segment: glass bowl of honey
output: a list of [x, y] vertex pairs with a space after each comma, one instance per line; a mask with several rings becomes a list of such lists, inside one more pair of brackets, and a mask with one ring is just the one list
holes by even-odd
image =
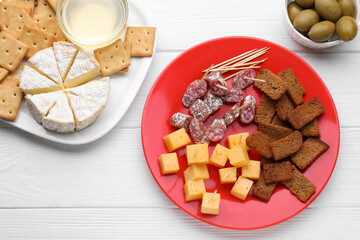
[[57, 4], [56, 16], [59, 26], [67, 38], [74, 43], [82, 47], [93, 48], [103, 47], [112, 43], [120, 38], [126, 27], [128, 16], [128, 5], [127, 0], [59, 0]]

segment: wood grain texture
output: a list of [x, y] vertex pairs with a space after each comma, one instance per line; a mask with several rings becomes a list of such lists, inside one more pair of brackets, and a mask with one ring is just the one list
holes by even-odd
[[[131, 107], [125, 116], [109, 134], [97, 141], [85, 146], [74, 147], [61, 145], [45, 141], [0, 122], [0, 239], [127, 239], [132, 238], [145, 239], [221, 239], [225, 238], [236, 239], [360, 239], [360, 177], [359, 147], [360, 141], [360, 82], [357, 78], [360, 74], [360, 39], [329, 49], [316, 51], [302, 47], [294, 42], [286, 32], [283, 22], [283, 1], [189, 0], [178, 1], [172, 0], [138, 0], [151, 11], [157, 23], [158, 46], [153, 63], [140, 90]], [[338, 161], [330, 181], [316, 200], [305, 210], [293, 218], [281, 224], [265, 229], [250, 231], [236, 231], [217, 228], [203, 223], [191, 217], [178, 208], [165, 196], [152, 178], [143, 155], [140, 134], [142, 112], [147, 95], [156, 79], [167, 64], [186, 49], [203, 41], [218, 37], [239, 35], [260, 37], [282, 45], [296, 53], [311, 65], [322, 78], [329, 89], [335, 102], [339, 114], [341, 129], [341, 143]]]

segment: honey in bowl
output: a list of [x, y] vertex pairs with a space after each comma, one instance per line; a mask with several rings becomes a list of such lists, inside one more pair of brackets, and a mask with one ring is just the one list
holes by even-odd
[[59, 24], [66, 36], [72, 41], [82, 46], [89, 47], [101, 47], [110, 44], [120, 36], [126, 27], [127, 15], [127, 2], [124, 0], [67, 0], [65, 1], [59, 1], [57, 12]]

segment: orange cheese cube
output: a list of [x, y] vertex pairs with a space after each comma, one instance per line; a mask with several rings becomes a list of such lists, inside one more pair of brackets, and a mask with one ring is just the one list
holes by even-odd
[[203, 195], [206, 191], [204, 181], [203, 179], [199, 179], [197, 180], [191, 180], [186, 182], [184, 186], [185, 200], [188, 201], [196, 200], [198, 199], [202, 199]]
[[240, 176], [234, 185], [231, 191], [231, 195], [232, 195], [242, 200], [245, 200], [250, 190], [252, 185], [253, 185], [253, 181]]
[[216, 193], [211, 193], [205, 192], [203, 195], [201, 207], [201, 213], [205, 214], [218, 215], [219, 213], [220, 198], [220, 194]]
[[260, 177], [260, 161], [258, 161], [250, 160], [248, 165], [244, 167], [242, 167], [242, 174], [241, 176], [246, 178], [254, 180], [258, 180]]
[[163, 139], [167, 149], [169, 152], [173, 152], [173, 151], [178, 149], [190, 143], [191, 141], [190, 137], [189, 136], [186, 132], [184, 128], [182, 128], [164, 137]]
[[187, 145], [186, 148], [186, 155], [188, 163], [188, 165], [195, 164], [200, 164], [209, 163], [209, 157], [208, 148], [208, 144], [196, 144], [192, 145]]
[[248, 131], [243, 133], [231, 135], [227, 137], [228, 144], [230, 149], [238, 146], [242, 146], [243, 147], [247, 150], [249, 150], [249, 149], [246, 144], [246, 139], [249, 135]]
[[241, 146], [237, 146], [230, 149], [229, 152], [228, 157], [231, 165], [238, 168], [240, 167], [247, 166], [249, 162], [249, 158], [247, 150]]
[[184, 171], [184, 175], [185, 181], [186, 182], [190, 180], [204, 179], [205, 180], [209, 178], [209, 173], [206, 164], [192, 164]]
[[222, 184], [231, 183], [235, 183], [237, 178], [236, 176], [237, 168], [235, 167], [228, 167], [230, 168], [225, 168], [219, 169], [220, 183]]
[[180, 168], [179, 169], [179, 164], [178, 160], [177, 155], [176, 153], [170, 153], [168, 154], [163, 154], [159, 157], [159, 161], [161, 169], [163, 174], [167, 174], [174, 173], [178, 172]]
[[224, 167], [224, 166], [226, 163], [227, 162], [229, 149], [219, 144], [217, 144], [211, 156], [210, 161], [209, 163], [217, 167]]

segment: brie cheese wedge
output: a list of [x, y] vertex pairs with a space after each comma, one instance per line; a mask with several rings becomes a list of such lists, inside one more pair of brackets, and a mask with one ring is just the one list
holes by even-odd
[[96, 103], [98, 105], [104, 108], [108, 100], [110, 91], [110, 86], [109, 77], [104, 77], [104, 78], [97, 80], [93, 80], [87, 83], [77, 87], [69, 89], [66, 90], [70, 92], [71, 93], [80, 96], [86, 99]]
[[53, 45], [55, 56], [59, 69], [62, 80], [64, 80], [69, 71], [71, 66], [73, 63], [75, 58], [78, 51], [78, 47], [75, 45], [71, 43], [63, 42], [54, 42]]
[[64, 81], [64, 84], [66, 88], [70, 88], [75, 87], [87, 82], [92, 79], [99, 75], [100, 75], [100, 66], [94, 56], [88, 54], [82, 49], [80, 49]]
[[42, 74], [53, 80], [55, 82], [62, 86], [63, 83], [55, 57], [55, 55], [52, 47], [50, 47], [40, 51], [29, 59], [28, 60], [29, 65]]
[[103, 107], [100, 106], [93, 102], [89, 101], [82, 97], [69, 93], [67, 94], [69, 101], [69, 102], [74, 114], [76, 125], [76, 130], [78, 131], [83, 129], [87, 127], [93, 123], [96, 119], [99, 113]]
[[29, 107], [31, 113], [37, 122], [40, 124], [43, 117], [47, 115], [50, 109], [54, 106], [56, 101], [63, 92], [61, 91], [57, 91], [55, 92], [45, 93], [33, 95], [29, 94], [28, 93], [25, 97], [26, 102]]
[[49, 130], [61, 133], [67, 133], [74, 132], [75, 130], [75, 122], [72, 110], [71, 109], [69, 104], [68, 99], [65, 93], [61, 93], [55, 104], [50, 110], [47, 116], [46, 116], [42, 119], [42, 123], [43, 127]]
[[20, 88], [24, 93], [29, 94], [36, 94], [49, 92], [56, 91], [62, 89], [62, 87], [43, 75], [42, 75], [34, 69], [27, 65], [25, 65], [22, 73], [20, 77]]

